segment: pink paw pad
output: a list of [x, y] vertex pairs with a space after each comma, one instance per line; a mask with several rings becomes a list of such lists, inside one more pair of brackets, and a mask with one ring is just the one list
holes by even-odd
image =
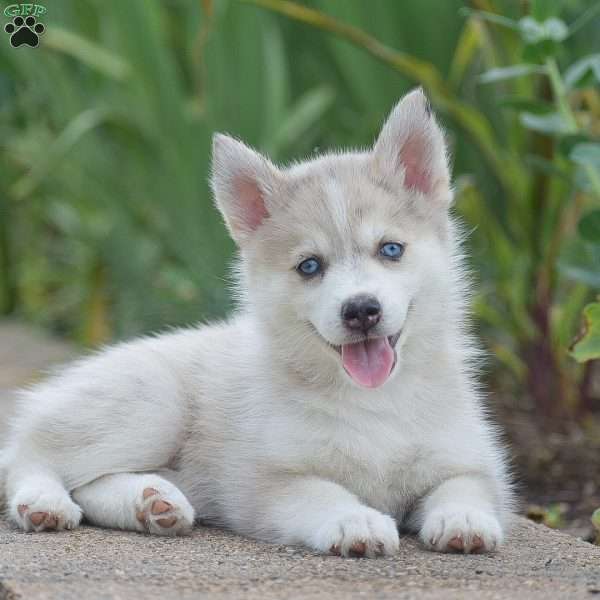
[[156, 527], [165, 530], [169, 530], [175, 528], [179, 521], [178, 510], [172, 503], [161, 498], [161, 492], [154, 488], [149, 487], [144, 489], [142, 493], [143, 499], [143, 508], [136, 513], [137, 520], [143, 525], [145, 530], [156, 533]]
[[25, 504], [20, 504], [17, 508], [18, 513], [24, 520], [28, 519], [36, 531], [43, 531], [56, 530], [58, 527], [58, 517], [52, 513], [41, 511], [37, 511], [29, 514], [29, 506]]
[[[357, 541], [352, 544], [348, 551], [348, 556], [357, 558], [366, 556], [368, 548], [366, 542], [361, 541]], [[330, 554], [341, 557], [342, 553], [339, 545], [335, 544], [329, 550]], [[385, 548], [383, 543], [378, 543], [376, 547], [375, 554], [377, 556], [385, 554]]]
[[476, 553], [482, 550], [484, 545], [482, 538], [478, 535], [473, 536], [470, 542], [466, 544], [461, 534], [449, 539], [447, 546], [452, 551], [470, 553]]

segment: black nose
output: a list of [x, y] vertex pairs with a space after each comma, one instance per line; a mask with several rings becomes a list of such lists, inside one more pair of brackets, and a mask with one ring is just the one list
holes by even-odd
[[380, 303], [375, 297], [368, 295], [358, 295], [346, 301], [342, 307], [342, 319], [346, 327], [353, 330], [359, 330], [366, 332], [373, 327], [380, 321], [382, 309]]

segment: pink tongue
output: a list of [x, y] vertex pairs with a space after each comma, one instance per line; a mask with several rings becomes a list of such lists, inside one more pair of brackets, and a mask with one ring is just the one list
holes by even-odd
[[394, 362], [394, 352], [386, 336], [351, 344], [342, 345], [342, 360], [345, 369], [355, 382], [364, 387], [374, 388], [383, 384], [390, 375]]

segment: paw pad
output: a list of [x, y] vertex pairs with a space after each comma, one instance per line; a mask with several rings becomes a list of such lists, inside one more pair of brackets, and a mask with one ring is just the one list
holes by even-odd
[[375, 510], [362, 506], [351, 512], [344, 511], [338, 518], [331, 519], [324, 523], [316, 535], [316, 548], [337, 556], [358, 557], [366, 557], [389, 556], [397, 552], [399, 544], [399, 537], [395, 521], [390, 517]]
[[164, 528], [170, 528], [174, 526], [177, 522], [178, 518], [174, 516], [172, 516], [174, 517], [157, 519], [156, 522], [159, 525]]
[[42, 512], [35, 512], [30, 515], [30, 519], [33, 525], [37, 527], [41, 525], [49, 517], [48, 513]]
[[[367, 544], [364, 542], [356, 542], [351, 545], [348, 551], [348, 555], [352, 557], [361, 557], [365, 556], [367, 549]], [[334, 554], [340, 555], [339, 547], [335, 546], [333, 547], [337, 550]]]
[[18, 515], [25, 521], [25, 530], [33, 530], [37, 532], [46, 531], [50, 531], [65, 528], [70, 528], [66, 523], [62, 524], [60, 516], [51, 512], [41, 511], [30, 512], [30, 507], [26, 504], [20, 504], [17, 508]]
[[162, 500], [157, 500], [152, 503], [151, 510], [151, 514], [156, 515], [162, 514], [168, 512], [172, 509], [172, 505], [169, 503]]
[[[347, 554], [350, 557], [358, 558], [367, 556], [369, 554], [367, 542], [354, 542], [348, 549]], [[372, 553], [375, 556], [381, 556], [385, 555], [385, 548], [383, 543], [377, 543]], [[330, 554], [337, 556], [342, 556], [342, 552], [339, 545], [335, 544], [330, 548]]]
[[22, 45], [27, 45], [31, 47], [37, 47], [39, 43], [39, 36], [45, 32], [45, 26], [41, 23], [37, 22], [36, 18], [30, 15], [24, 19], [20, 16], [16, 16], [11, 22], [5, 25], [5, 32], [10, 35], [10, 42], [12, 46], [16, 48]]
[[[136, 519], [140, 524], [142, 529], [147, 532], [164, 535], [176, 535], [181, 533], [185, 533], [191, 529], [192, 522], [189, 522], [182, 513], [181, 508], [174, 502], [164, 499], [164, 493], [152, 487], [148, 487], [143, 490], [142, 495], [142, 501], [140, 507], [136, 512]], [[173, 500], [170, 496], [168, 500]]]
[[474, 535], [470, 542], [465, 545], [465, 542], [462, 535], [457, 535], [452, 538], [448, 541], [447, 546], [449, 551], [463, 552], [467, 551], [472, 553], [476, 553], [482, 550], [484, 545], [483, 541], [479, 535]]
[[502, 540], [502, 528], [493, 514], [470, 507], [464, 507], [460, 505], [449, 505], [432, 512], [425, 520], [420, 536], [428, 548], [442, 552], [478, 553], [494, 551]]
[[158, 490], [157, 490], [153, 488], [145, 488], [143, 492], [143, 498], [146, 499], [159, 493]]

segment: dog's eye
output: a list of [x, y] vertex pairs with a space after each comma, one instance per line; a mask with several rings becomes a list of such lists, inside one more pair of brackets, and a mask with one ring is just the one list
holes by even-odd
[[401, 257], [404, 251], [404, 245], [400, 243], [392, 242], [388, 242], [381, 245], [379, 251], [379, 255], [387, 259], [397, 260]]
[[320, 260], [314, 257], [311, 257], [301, 262], [297, 267], [297, 271], [302, 275], [306, 277], [311, 277], [317, 274], [322, 270], [322, 266]]

